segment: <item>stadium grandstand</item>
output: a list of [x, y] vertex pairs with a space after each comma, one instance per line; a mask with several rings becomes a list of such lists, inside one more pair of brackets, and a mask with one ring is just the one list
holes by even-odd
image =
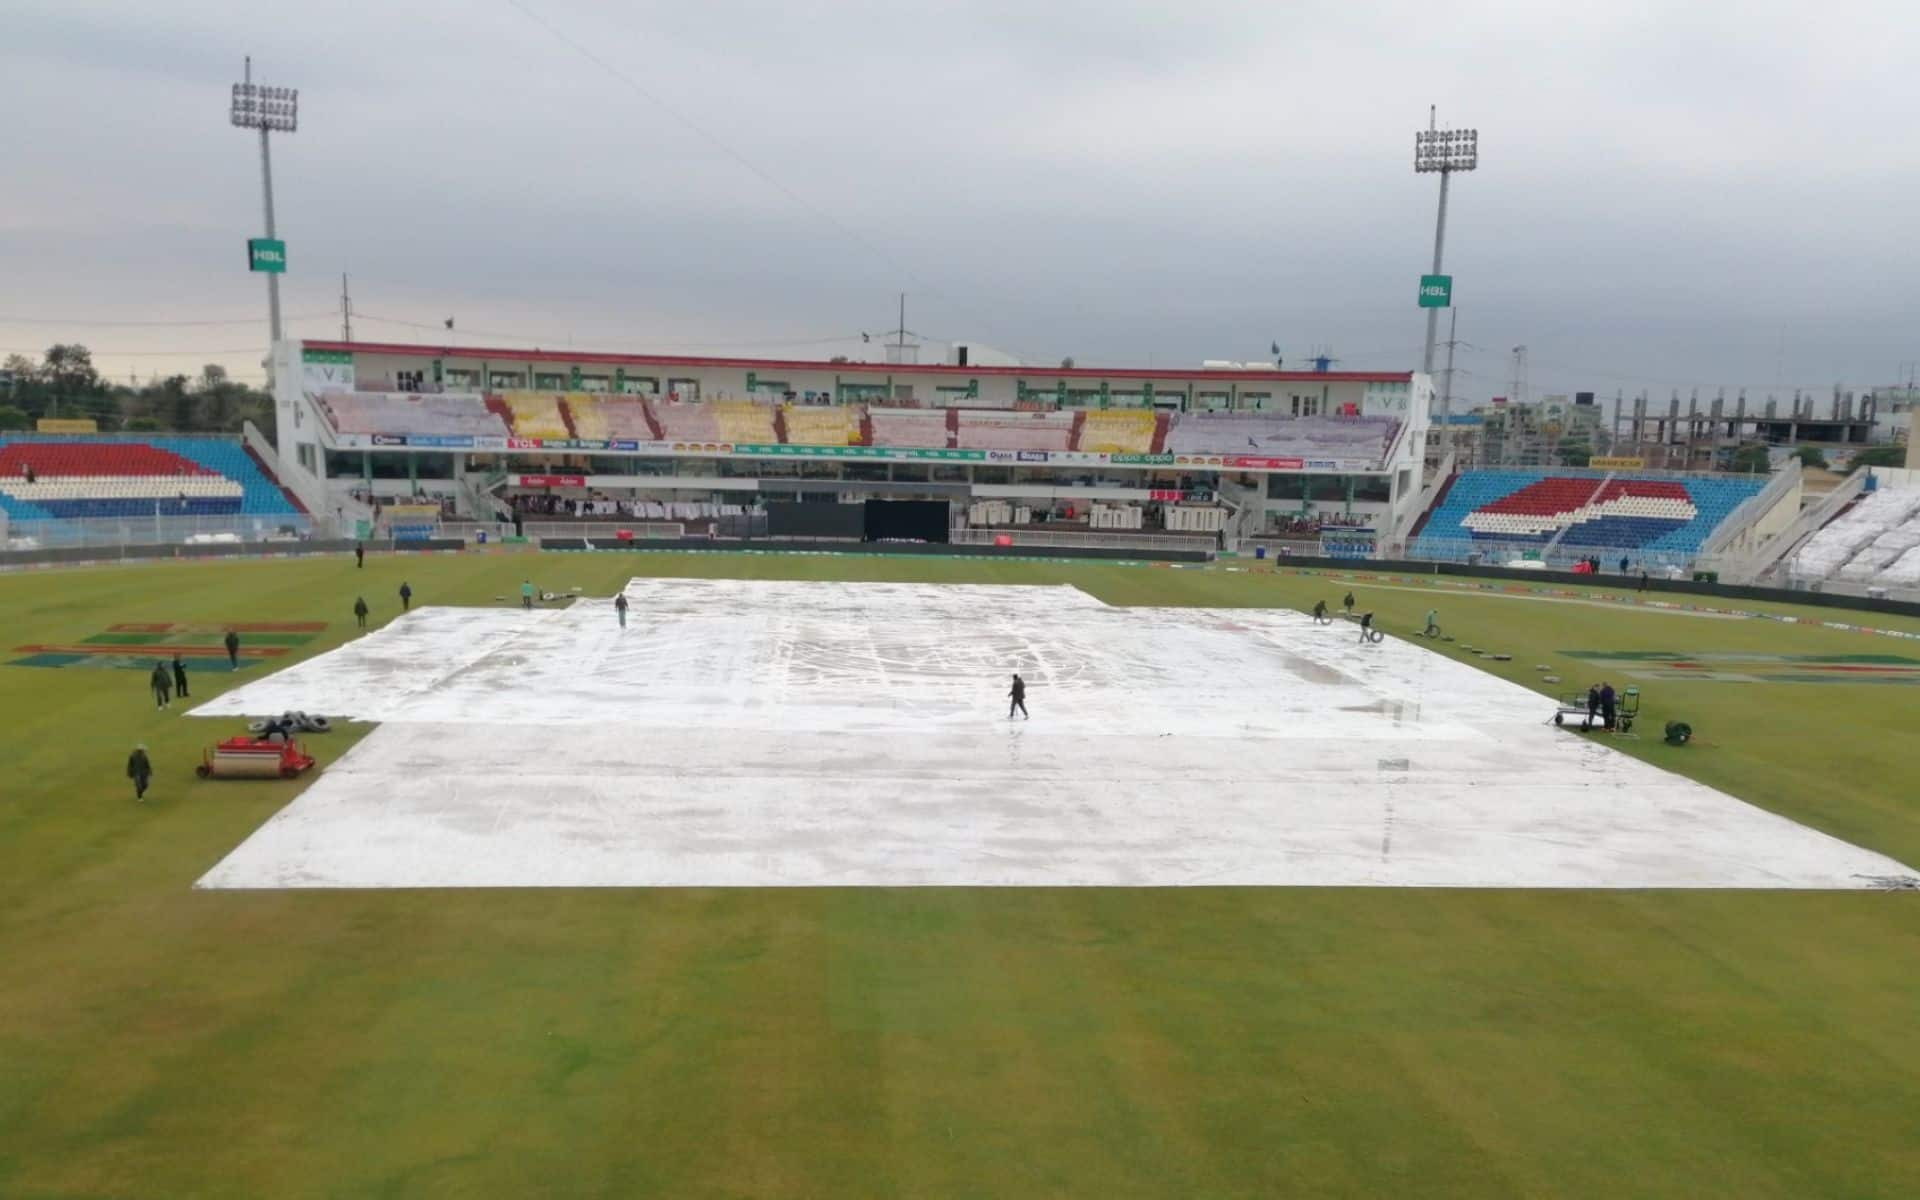
[[497, 411], [478, 395], [332, 391], [314, 394], [313, 401], [330, 428], [337, 434], [369, 436], [400, 433], [424, 436], [507, 437], [512, 413], [503, 404]]
[[1920, 589], [1920, 486], [1882, 486], [1864, 494], [1808, 539], [1793, 556], [1788, 572], [1798, 587], [1822, 588], [1835, 582], [1904, 591]]
[[0, 434], [0, 516], [4, 516], [8, 545], [18, 547], [56, 546], [84, 541], [187, 540], [196, 537], [238, 537], [247, 532], [262, 536], [304, 532], [308, 522], [300, 504], [276, 483], [261, 460], [240, 439], [200, 436], [109, 436]]
[[660, 433], [649, 417], [644, 400], [637, 398], [576, 393], [568, 396], [565, 402], [572, 415], [574, 431], [581, 439], [654, 441], [659, 439]]
[[864, 444], [861, 431], [864, 408], [850, 405], [811, 407], [789, 406], [782, 408], [782, 423], [785, 435], [779, 440], [795, 445], [847, 446]]
[[1641, 565], [1689, 565], [1713, 533], [1747, 501], [1761, 492], [1767, 480], [1743, 476], [1652, 476], [1628, 473], [1481, 469], [1459, 473], [1446, 480], [1414, 536], [1411, 551], [1414, 557], [1458, 562], [1474, 555], [1510, 553], [1561, 562], [1593, 556], [1609, 563], [1622, 555]]

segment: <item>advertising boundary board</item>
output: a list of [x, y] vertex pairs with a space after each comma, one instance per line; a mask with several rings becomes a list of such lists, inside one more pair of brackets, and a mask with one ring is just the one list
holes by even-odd
[[540, 538], [541, 551], [700, 552], [974, 557], [1057, 561], [1069, 559], [1143, 562], [1204, 563], [1212, 559], [1209, 551], [1151, 551], [1128, 548], [1056, 547], [1041, 549], [1035, 547], [917, 543], [871, 542], [852, 540], [733, 540], [720, 542], [703, 539], [657, 539], [577, 538]]
[[1323, 473], [1365, 475], [1391, 475], [1391, 470], [1374, 461], [1231, 455], [1116, 454], [1073, 451], [1024, 451], [846, 446], [798, 446], [697, 442], [605, 442], [562, 439], [506, 438], [502, 447], [483, 444], [501, 439], [444, 437], [430, 438], [400, 434], [336, 435], [335, 450], [459, 449], [587, 453], [606, 456], [710, 458], [718, 459], [840, 461], [915, 463], [939, 462], [996, 465], [1095, 467], [1144, 470], [1174, 468], [1257, 473]]
[[[0, 552], [0, 569], [134, 562], [161, 562], [248, 558], [279, 558], [350, 552], [357, 543], [349, 539], [252, 542], [248, 543], [182, 544], [147, 544], [116, 547], [79, 547]], [[458, 539], [433, 538], [429, 539], [366, 541], [364, 545], [369, 551], [409, 553], [424, 552], [457, 552], [467, 549], [465, 541]]]
[[[1399, 572], [1416, 575], [1441, 575], [1532, 583], [1551, 583], [1638, 592], [1638, 576], [1598, 576], [1557, 571], [1507, 570], [1501, 568], [1454, 563], [1413, 560], [1359, 560], [1346, 565], [1321, 568], [1289, 566], [1293, 570], [1321, 569], [1342, 574]], [[1920, 617], [1920, 603], [1782, 589], [1710, 583], [1648, 577], [1645, 593], [1683, 594]]]

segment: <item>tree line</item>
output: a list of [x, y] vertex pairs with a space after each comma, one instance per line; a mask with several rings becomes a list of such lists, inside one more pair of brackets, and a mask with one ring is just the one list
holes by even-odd
[[152, 378], [140, 386], [111, 383], [100, 376], [86, 345], [71, 343], [52, 345], [38, 361], [15, 353], [0, 361], [0, 431], [33, 429], [40, 418], [92, 418], [102, 431], [237, 433], [249, 419], [271, 437], [272, 398], [267, 392], [232, 380], [223, 365], [207, 363], [197, 376], [181, 374]]

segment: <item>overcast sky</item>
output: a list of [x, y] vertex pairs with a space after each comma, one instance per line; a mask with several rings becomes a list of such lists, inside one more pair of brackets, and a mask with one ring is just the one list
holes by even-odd
[[290, 334], [337, 337], [339, 273], [350, 272], [361, 340], [435, 339], [402, 323], [456, 318], [462, 344], [859, 356], [858, 332], [892, 327], [896, 292], [909, 292], [907, 326], [934, 339], [982, 341], [1034, 362], [1163, 366], [1263, 356], [1275, 341], [1291, 364], [1325, 344], [1346, 368], [1416, 369], [1424, 330], [1414, 286], [1430, 262], [1437, 180], [1411, 172], [1412, 135], [1437, 103], [1442, 122], [1481, 130], [1482, 168], [1454, 183], [1447, 246], [1463, 348], [1457, 390], [1472, 399], [1506, 393], [1512, 346], [1529, 347], [1531, 392], [1854, 386], [1891, 382], [1920, 356], [1920, 153], [1911, 130], [1920, 102], [1910, 3], [1676, 2], [1251, 3], [1012, 0], [803, 4], [716, 0], [340, 0], [329, 4], [8, 0], [0, 41], [0, 350], [82, 339], [116, 377], [218, 362], [257, 378], [265, 334], [263, 282], [245, 271], [243, 240], [262, 231], [257, 140], [227, 124], [228, 89], [251, 52], [258, 80], [300, 88], [300, 131], [273, 144], [278, 219], [291, 264], [282, 289]]

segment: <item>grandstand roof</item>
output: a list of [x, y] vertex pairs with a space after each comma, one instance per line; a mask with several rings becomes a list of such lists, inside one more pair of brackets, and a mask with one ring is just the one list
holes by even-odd
[[837, 362], [810, 360], [599, 353], [570, 350], [510, 349], [387, 343], [308, 340], [302, 343], [306, 349], [372, 355], [432, 358], [456, 358], [503, 362], [541, 362], [632, 367], [742, 368], [756, 370], [806, 370], [848, 373], [862, 372], [878, 374], [925, 373], [972, 377], [980, 376], [1162, 380], [1216, 379], [1221, 381], [1398, 383], [1411, 381], [1412, 371], [1390, 372], [1174, 369], [1023, 366], [962, 366], [943, 364], [892, 364], [881, 362]]

